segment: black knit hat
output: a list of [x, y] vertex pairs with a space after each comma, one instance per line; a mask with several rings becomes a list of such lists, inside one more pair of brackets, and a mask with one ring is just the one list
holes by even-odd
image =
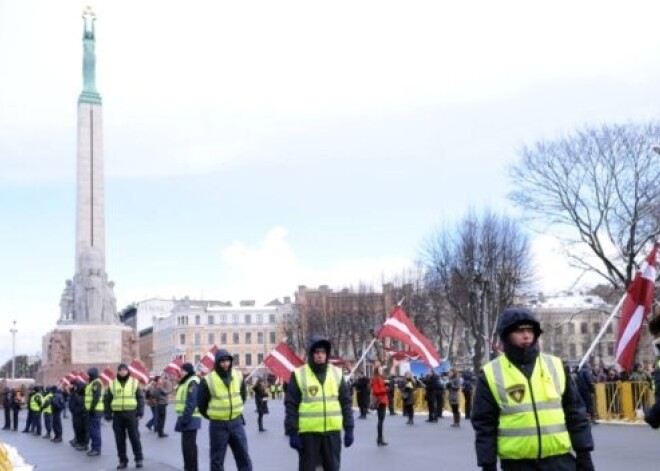
[[194, 367], [191, 363], [185, 363], [181, 366], [181, 370], [187, 374], [192, 374], [195, 372]]

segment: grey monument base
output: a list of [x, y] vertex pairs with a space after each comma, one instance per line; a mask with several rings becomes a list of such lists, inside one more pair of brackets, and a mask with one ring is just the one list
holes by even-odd
[[139, 358], [139, 340], [134, 330], [130, 327], [123, 325], [61, 325], [44, 335], [42, 346], [42, 365], [37, 374], [37, 383], [44, 385], [51, 385], [58, 384], [60, 379], [73, 370], [84, 371], [91, 367], [96, 367], [101, 371], [107, 367], [115, 371], [118, 364], [122, 362], [129, 363], [134, 359]]

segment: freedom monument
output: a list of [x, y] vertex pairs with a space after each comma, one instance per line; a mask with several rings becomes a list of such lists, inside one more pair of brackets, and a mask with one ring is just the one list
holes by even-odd
[[102, 98], [96, 89], [95, 15], [89, 6], [83, 11], [83, 89], [78, 99], [76, 231], [75, 269], [73, 278], [66, 281], [60, 301], [60, 317], [56, 328], [44, 336], [42, 347], [42, 366], [37, 379], [43, 384], [54, 384], [73, 369], [84, 370], [91, 366], [116, 368], [119, 362], [128, 362], [138, 356], [138, 339], [133, 329], [120, 323], [117, 313], [114, 282], [109, 281], [105, 268], [105, 225], [103, 151]]

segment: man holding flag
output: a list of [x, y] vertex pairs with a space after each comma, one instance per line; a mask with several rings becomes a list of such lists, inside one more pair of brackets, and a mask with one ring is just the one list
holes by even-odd
[[[504, 349], [503, 354], [485, 365], [479, 374], [471, 419], [475, 434], [477, 464], [485, 471], [496, 471], [498, 456], [504, 471], [530, 470], [559, 471], [567, 470], [590, 471], [594, 469], [590, 454], [594, 447], [590, 425], [585, 408], [572, 381], [560, 358], [540, 352], [538, 340], [542, 332], [539, 322], [531, 312], [522, 308], [508, 308], [502, 312], [498, 327], [498, 333]], [[572, 449], [576, 451], [577, 458], [570, 453]]]

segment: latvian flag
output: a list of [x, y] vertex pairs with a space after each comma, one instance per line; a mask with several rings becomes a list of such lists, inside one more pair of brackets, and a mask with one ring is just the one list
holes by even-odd
[[384, 347], [384, 349], [387, 355], [398, 361], [407, 360], [417, 360], [421, 357], [418, 353], [412, 350], [405, 351], [401, 350], [397, 350], [392, 348]]
[[149, 383], [149, 373], [147, 369], [143, 363], [139, 360], [135, 359], [129, 365], [129, 370], [132, 376], [138, 380], [141, 384], [146, 385]]
[[390, 315], [377, 334], [378, 338], [389, 337], [400, 341], [410, 346], [411, 349], [419, 353], [422, 360], [428, 365], [434, 368], [440, 365], [440, 357], [430, 341], [418, 331], [406, 314], [401, 306], [395, 305]]
[[213, 345], [211, 349], [200, 359], [200, 371], [202, 375], [208, 374], [213, 369], [215, 362], [215, 355], [218, 350], [217, 346]]
[[621, 319], [619, 325], [615, 358], [618, 364], [627, 371], [631, 371], [634, 362], [635, 352], [638, 344], [643, 320], [647, 318], [653, 307], [654, 293], [656, 274], [656, 258], [658, 243], [655, 243], [645, 262], [641, 266], [632, 282], [628, 287], [626, 296], [621, 312]]
[[114, 372], [110, 368], [106, 368], [100, 373], [99, 378], [105, 387], [106, 387], [114, 380], [116, 376]]
[[182, 367], [184, 362], [181, 356], [177, 356], [164, 368], [163, 372], [173, 377], [179, 379], [182, 375], [182, 371], [181, 367]]
[[285, 343], [281, 342], [271, 351], [265, 359], [264, 364], [278, 377], [288, 382], [293, 371], [304, 364], [304, 361], [298, 357], [294, 351]]

